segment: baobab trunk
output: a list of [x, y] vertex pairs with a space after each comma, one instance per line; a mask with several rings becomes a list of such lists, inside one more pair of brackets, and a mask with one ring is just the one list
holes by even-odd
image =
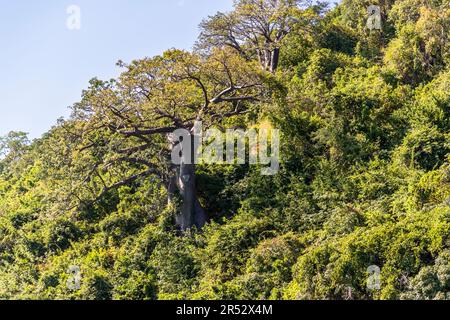
[[205, 213], [198, 199], [196, 187], [196, 183], [195, 164], [180, 164], [180, 174], [178, 180], [178, 185], [182, 202], [180, 214], [176, 218], [176, 222], [180, 229], [184, 231], [196, 226], [199, 230], [205, 225], [207, 218]]
[[[179, 214], [175, 218], [175, 223], [183, 232], [195, 226], [200, 229], [207, 223], [207, 216], [199, 201], [196, 186], [196, 178], [194, 152], [192, 152], [195, 148], [194, 138], [191, 136], [183, 138], [191, 140], [191, 148], [181, 148], [181, 163], [172, 168], [177, 171], [170, 180], [168, 189], [169, 197], [169, 203], [173, 202], [176, 191], [178, 190], [181, 203]], [[172, 147], [174, 147], [172, 140]]]
[[270, 68], [270, 72], [273, 73], [277, 70], [279, 62], [280, 54], [280, 50], [279, 48], [275, 48], [272, 52], [271, 55]]

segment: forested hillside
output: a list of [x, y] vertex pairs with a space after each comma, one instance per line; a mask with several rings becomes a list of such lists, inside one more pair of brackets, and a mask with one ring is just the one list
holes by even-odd
[[[71, 118], [61, 120], [41, 138], [30, 142], [25, 133], [13, 132], [0, 139], [0, 298], [7, 299], [450, 299], [450, 2], [446, 0], [388, 0], [378, 1], [344, 0], [335, 8], [293, 0], [235, 0], [234, 10], [208, 17], [200, 24], [199, 39], [192, 52], [171, 49], [160, 56], [142, 58], [131, 62], [118, 62], [124, 71], [118, 78], [109, 80], [93, 79], [73, 108]], [[182, 128], [190, 130], [198, 119], [208, 128], [277, 128], [281, 130], [280, 171], [274, 175], [262, 175], [260, 165], [175, 165], [170, 160], [170, 132]], [[368, 8], [372, 3], [381, 7], [381, 30], [367, 28]], [[367, 287], [369, 266], [380, 267], [380, 289]]]

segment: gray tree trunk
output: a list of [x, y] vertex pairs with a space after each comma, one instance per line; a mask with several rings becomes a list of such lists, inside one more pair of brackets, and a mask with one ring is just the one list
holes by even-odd
[[270, 72], [274, 73], [277, 69], [279, 64], [280, 53], [280, 49], [279, 48], [275, 48], [272, 53], [271, 55]]
[[196, 187], [196, 183], [195, 164], [182, 164], [180, 167], [180, 173], [178, 183], [180, 193], [182, 201], [181, 210], [180, 214], [176, 218], [177, 227], [178, 225], [181, 230], [185, 231], [195, 226], [200, 229], [207, 223], [207, 216], [198, 199]]
[[193, 154], [190, 159], [184, 159], [183, 163], [176, 167], [176, 172], [173, 177], [170, 178], [168, 189], [169, 203], [173, 203], [176, 192], [178, 189], [181, 200], [181, 204], [180, 213], [175, 218], [176, 226], [180, 228], [182, 231], [186, 231], [194, 227], [200, 229], [207, 223], [207, 216], [198, 199], [196, 185], [196, 174]]

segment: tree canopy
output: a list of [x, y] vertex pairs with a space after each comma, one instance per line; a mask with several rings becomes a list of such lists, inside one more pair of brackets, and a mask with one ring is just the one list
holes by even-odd
[[[236, 0], [232, 12], [220, 12], [202, 21], [198, 41], [193, 52], [171, 49], [160, 55], [117, 64], [123, 69], [119, 77], [108, 81], [93, 78], [68, 119], [61, 119], [41, 138], [29, 141], [25, 133], [15, 131], [0, 139], [0, 299], [428, 299], [450, 299], [450, 72], [449, 65], [450, 5], [448, 0], [393, 0], [370, 3], [360, 0], [345, 0], [335, 7], [292, 0]], [[263, 176], [259, 167], [247, 164], [173, 163], [170, 158], [172, 150], [182, 142], [171, 135], [177, 128], [193, 132], [197, 121], [201, 121], [205, 128], [281, 129], [281, 162], [278, 174]], [[368, 5], [381, 6], [381, 30], [367, 29]], [[370, 283], [374, 272], [379, 272], [378, 283]]]

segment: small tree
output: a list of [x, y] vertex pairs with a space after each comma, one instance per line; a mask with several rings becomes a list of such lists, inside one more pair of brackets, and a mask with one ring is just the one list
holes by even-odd
[[205, 20], [200, 24], [201, 32], [197, 48], [209, 50], [214, 47], [230, 47], [237, 51], [240, 55], [247, 59], [256, 58], [264, 69], [273, 73], [277, 68], [279, 63], [280, 51], [283, 39], [290, 33], [295, 26], [300, 25], [307, 27], [303, 20], [308, 20], [302, 14], [300, 7], [306, 1], [294, 0], [234, 0], [234, 11], [227, 13], [219, 12]]
[[0, 138], [0, 173], [2, 173], [5, 167], [6, 167], [17, 160], [19, 160], [30, 147], [30, 142], [28, 138], [27, 133], [21, 132], [16, 132], [12, 131], [5, 136]]

